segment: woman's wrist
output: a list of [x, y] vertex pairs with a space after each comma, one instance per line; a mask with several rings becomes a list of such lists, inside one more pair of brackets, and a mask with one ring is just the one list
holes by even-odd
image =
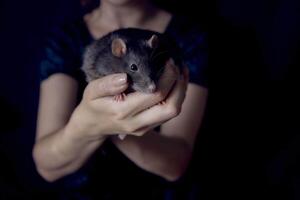
[[97, 141], [104, 141], [107, 137], [107, 135], [103, 134], [101, 134], [102, 131], [98, 124], [93, 123], [88, 119], [91, 118], [81, 111], [84, 111], [84, 108], [79, 108], [80, 104], [75, 110], [72, 115], [69, 121], [65, 127], [65, 129], [64, 134], [68, 137], [75, 142], [86, 143]]

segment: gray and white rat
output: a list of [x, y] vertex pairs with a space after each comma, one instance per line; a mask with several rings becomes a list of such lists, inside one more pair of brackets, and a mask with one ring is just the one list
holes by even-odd
[[104, 76], [116, 73], [127, 73], [129, 84], [129, 91], [136, 91], [150, 93], [155, 92], [159, 78], [163, 72], [166, 61], [170, 58], [172, 58], [177, 66], [182, 67], [181, 53], [179, 48], [172, 38], [164, 34], [148, 30], [133, 28], [124, 28], [111, 32], [99, 39], [95, 41], [87, 47], [83, 56], [83, 64], [82, 69], [86, 76], [86, 80], [89, 82]]

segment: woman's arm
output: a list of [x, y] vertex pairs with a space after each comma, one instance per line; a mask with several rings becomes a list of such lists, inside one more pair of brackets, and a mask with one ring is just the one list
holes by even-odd
[[[141, 137], [128, 136], [123, 142], [117, 138], [113, 138], [113, 140], [116, 145], [123, 153], [140, 167], [148, 171], [161, 176], [170, 181], [173, 181], [179, 178], [184, 172], [188, 164], [192, 154], [195, 139], [201, 124], [206, 103], [207, 95], [208, 92], [206, 88], [193, 84], [188, 84], [188, 88], [186, 93], [186, 97], [182, 105], [181, 113], [178, 116], [163, 124], [162, 125], [159, 133], [152, 130], [148, 133]], [[173, 109], [175, 113], [179, 113], [180, 103], [182, 96], [178, 94], [183, 89], [179, 87], [175, 87], [165, 104], [158, 106], [172, 107], [177, 109]]]
[[51, 76], [41, 84], [41, 89], [36, 140], [33, 151], [33, 156], [39, 173], [48, 181], [53, 181], [58, 179], [79, 169], [95, 150], [101, 145], [108, 135], [112, 135], [118, 133], [122, 133], [141, 136], [147, 132], [142, 127], [148, 127], [174, 117], [168, 108], [163, 108], [159, 113], [153, 106], [165, 99], [175, 81], [177, 74], [174, 66], [170, 62], [159, 81], [158, 91], [153, 94], [139, 93], [132, 93], [127, 96], [125, 102], [117, 102], [113, 100], [113, 96], [125, 91], [128, 86], [126, 74], [115, 74], [98, 79], [89, 83], [84, 92], [83, 97], [79, 105], [75, 108], [77, 92], [77, 84], [75, 80], [63, 74], [56, 74]]
[[76, 104], [77, 88], [77, 83], [74, 79], [62, 74], [56, 74], [41, 83], [40, 94], [36, 140], [33, 151], [33, 157], [35, 161], [38, 172], [48, 181], [53, 181], [60, 177], [71, 173], [79, 168], [84, 161], [93, 151], [96, 148], [101, 144], [101, 141], [91, 142], [90, 143], [78, 140], [73, 142], [74, 138], [70, 131], [76, 131], [76, 125], [71, 122], [69, 124], [68, 122]]

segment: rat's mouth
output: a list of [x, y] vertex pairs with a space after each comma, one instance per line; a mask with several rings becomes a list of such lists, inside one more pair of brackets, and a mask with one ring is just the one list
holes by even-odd
[[134, 83], [132, 86], [132, 87], [135, 91], [147, 93], [154, 93], [156, 90], [156, 85], [152, 80], [150, 83], [146, 84], [142, 84]]

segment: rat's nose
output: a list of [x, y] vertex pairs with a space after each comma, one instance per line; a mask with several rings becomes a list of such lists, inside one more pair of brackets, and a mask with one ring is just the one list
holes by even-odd
[[155, 93], [156, 87], [155, 83], [152, 82], [148, 87], [149, 92], [153, 93], [154, 91]]

